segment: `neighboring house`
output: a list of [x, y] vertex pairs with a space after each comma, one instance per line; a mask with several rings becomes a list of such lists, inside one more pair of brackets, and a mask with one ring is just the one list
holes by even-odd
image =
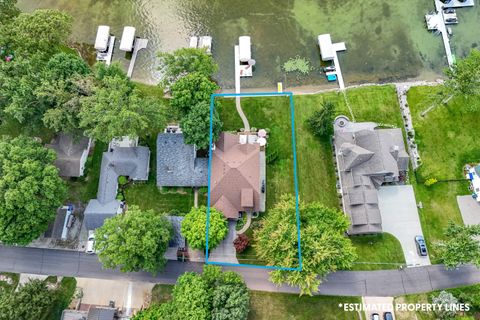
[[401, 129], [378, 129], [378, 124], [371, 122], [354, 123], [344, 116], [340, 116], [335, 119], [334, 126], [334, 144], [341, 189], [343, 209], [350, 218], [351, 224], [348, 233], [352, 235], [378, 233], [382, 232], [382, 224], [378, 201], [377, 190], [382, 184], [399, 182], [405, 177], [408, 170], [409, 157], [405, 149], [403, 137]]
[[105, 219], [115, 216], [123, 211], [123, 204], [117, 199], [118, 180], [119, 176], [126, 176], [134, 181], [148, 181], [150, 152], [148, 147], [138, 146], [133, 147], [115, 147], [108, 151], [103, 153], [97, 198], [89, 201], [84, 213], [87, 230], [93, 230], [103, 225]]
[[46, 147], [52, 149], [56, 152], [57, 157], [55, 161], [55, 165], [59, 170], [59, 175], [63, 177], [79, 177], [83, 175], [85, 166], [91, 145], [91, 139], [81, 136], [83, 137], [76, 138], [69, 134], [61, 133], [54, 138], [51, 144], [47, 144]]
[[207, 179], [208, 175], [208, 158], [198, 158], [196, 154], [196, 149], [194, 145], [185, 144], [183, 134], [179, 131], [160, 133], [157, 138], [157, 187], [200, 187], [208, 185]]
[[67, 309], [62, 312], [61, 320], [112, 320], [116, 319], [117, 310], [115, 308], [96, 306], [91, 305], [88, 310], [75, 310]]
[[210, 187], [211, 191], [210, 197], [212, 206], [223, 212], [226, 218], [233, 219], [237, 219], [242, 212], [265, 212], [265, 182], [266, 176], [265, 153], [263, 149], [257, 141], [257, 135], [241, 135], [222, 132], [218, 140], [212, 153], [211, 183]]

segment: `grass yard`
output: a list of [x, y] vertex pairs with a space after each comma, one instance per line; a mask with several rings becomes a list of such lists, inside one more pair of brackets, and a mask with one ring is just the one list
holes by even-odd
[[398, 269], [401, 265], [405, 265], [405, 258], [399, 241], [392, 235], [388, 233], [385, 233], [378, 235], [356, 236], [350, 237], [357, 251], [358, 259], [351, 270], [367, 270], [390, 269]]
[[343, 319], [347, 320], [360, 319], [357, 312], [345, 312], [339, 307], [339, 303], [360, 303], [360, 298], [354, 297], [341, 297], [319, 296], [310, 297], [308, 296], [301, 296], [290, 294], [262, 292], [256, 291], [251, 291], [249, 320], [266, 320], [268, 319], [289, 320], [293, 319], [298, 320], [309, 320], [318, 319], [324, 320]]
[[[412, 114], [416, 137], [423, 165], [418, 170], [418, 181], [413, 181], [417, 200], [422, 202], [423, 207], [420, 211], [423, 230], [428, 243], [433, 243], [444, 238], [443, 231], [450, 219], [457, 223], [463, 223], [456, 199], [457, 195], [469, 194], [467, 181], [440, 182], [427, 188], [422, 182], [426, 179], [432, 177], [440, 180], [463, 179], [463, 167], [467, 162], [480, 162], [480, 146], [475, 139], [478, 129], [478, 120], [480, 116], [480, 111], [473, 112], [468, 110], [470, 102], [464, 99], [453, 99], [446, 105], [437, 106], [424, 117], [420, 115], [422, 111], [434, 104], [438, 99], [439, 87], [423, 86], [411, 88], [408, 93], [408, 100]], [[430, 245], [430, 256], [433, 263], [438, 262], [434, 248]]]
[[[479, 319], [480, 315], [480, 285], [471, 285], [473, 286], [468, 286], [444, 290], [451, 293], [458, 299], [460, 303], [468, 303], [470, 306], [470, 311], [463, 314], [458, 313], [457, 315], [461, 315], [461, 319], [470, 320]], [[432, 297], [436, 296], [442, 291], [435, 291], [427, 293], [407, 295], [405, 296], [395, 297], [394, 304], [413, 303], [411, 304], [424, 303], [432, 303]], [[434, 312], [409, 312], [405, 311], [399, 312], [398, 310], [395, 314], [397, 320], [408, 320], [412, 319], [425, 320], [434, 320], [438, 319]]]
[[[360, 298], [354, 297], [341, 297], [319, 296], [310, 297], [308, 296], [300, 296], [292, 294], [274, 293], [255, 291], [250, 291], [250, 312], [248, 318], [250, 320], [264, 320], [268, 319], [289, 320], [301, 320], [320, 319], [324, 320], [343, 319], [347, 320], [360, 319], [356, 312], [345, 312], [338, 307], [339, 303], [361, 303]], [[171, 299], [172, 285], [156, 284], [152, 291], [152, 303], [162, 303]]]

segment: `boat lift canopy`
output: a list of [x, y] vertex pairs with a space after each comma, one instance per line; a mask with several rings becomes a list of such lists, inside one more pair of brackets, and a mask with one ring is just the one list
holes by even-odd
[[120, 45], [120, 50], [128, 52], [130, 52], [133, 50], [136, 28], [129, 26], [124, 27]]
[[240, 62], [247, 62], [252, 59], [251, 58], [251, 41], [249, 36], [240, 36], [239, 39], [239, 58]]
[[98, 28], [94, 48], [99, 51], [106, 51], [108, 47], [109, 40], [110, 34], [110, 27], [105, 25], [100, 25]]
[[320, 49], [321, 56], [323, 61], [329, 61], [334, 59], [335, 55], [335, 51], [333, 47], [330, 34], [323, 34], [318, 36], [318, 42]]

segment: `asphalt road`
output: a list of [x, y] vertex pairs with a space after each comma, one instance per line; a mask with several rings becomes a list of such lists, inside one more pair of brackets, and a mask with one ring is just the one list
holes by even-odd
[[[399, 270], [371, 271], [341, 271], [330, 274], [323, 282], [320, 287], [320, 294], [326, 295], [349, 296], [393, 296], [416, 293], [480, 283], [480, 270], [472, 266], [465, 266], [456, 270], [448, 271], [440, 265], [435, 265]], [[173, 284], [180, 275], [187, 271], [201, 271], [202, 263], [185, 263], [174, 261], [169, 261], [164, 271], [154, 276], [146, 272], [128, 273], [122, 273], [117, 270], [103, 269], [96, 256], [73, 251], [32, 248], [0, 246], [0, 271], [8, 272], [109, 279], [118, 279]], [[239, 267], [224, 267], [242, 274], [249, 288], [255, 290], [278, 292], [298, 293], [298, 289], [287, 286], [277, 287], [268, 281], [268, 270]]]

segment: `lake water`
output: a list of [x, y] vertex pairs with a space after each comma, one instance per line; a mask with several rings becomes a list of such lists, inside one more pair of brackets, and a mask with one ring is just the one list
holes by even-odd
[[[19, 7], [26, 12], [39, 8], [53, 8], [63, 10], [71, 14], [75, 20], [72, 38], [76, 42], [94, 44], [97, 25], [108, 24], [119, 40], [124, 26], [131, 25], [137, 28], [137, 35], [150, 39], [148, 49], [139, 53], [133, 79], [155, 84], [161, 76], [156, 70], [156, 52], [173, 50], [187, 45], [190, 35], [211, 35], [213, 39], [213, 55], [220, 67], [217, 79], [223, 88], [231, 88], [234, 84], [233, 47], [241, 35], [250, 35], [252, 39], [252, 54], [257, 63], [253, 79], [242, 80], [242, 87], [273, 87], [277, 81], [285, 81], [287, 86], [300, 85], [326, 85], [325, 77], [319, 74], [320, 58], [316, 38], [318, 34], [330, 33], [334, 42], [346, 42], [347, 51], [339, 55], [345, 82], [351, 84], [366, 82], [380, 82], [413, 78], [429, 80], [438, 78], [447, 64], [441, 38], [425, 31], [424, 14], [434, 8], [433, 0], [403, 0], [399, 1], [365, 0], [261, 0], [76, 0], [19, 0]], [[464, 56], [480, 43], [480, 3], [473, 8], [458, 9], [459, 25], [453, 27], [452, 46], [457, 57]], [[285, 75], [281, 67], [287, 59], [298, 56], [308, 59], [314, 68], [308, 76]], [[128, 61], [122, 57], [124, 52], [117, 50], [114, 57], [128, 68]]]

